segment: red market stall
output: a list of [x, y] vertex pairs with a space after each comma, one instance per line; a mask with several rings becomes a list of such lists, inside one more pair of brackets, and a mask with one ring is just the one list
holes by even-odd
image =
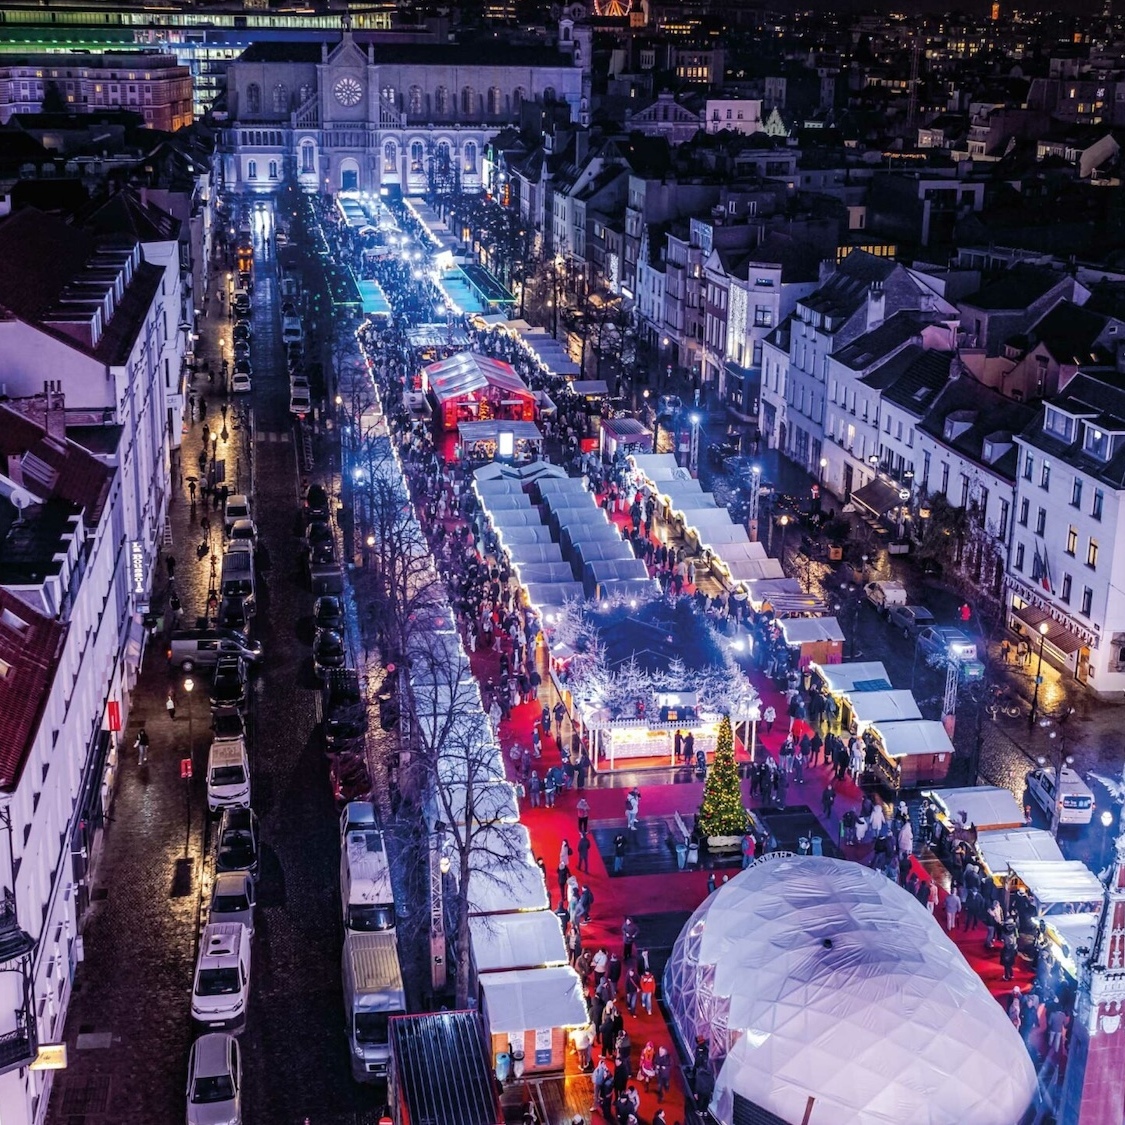
[[428, 366], [422, 370], [422, 384], [434, 407], [436, 419], [443, 431], [455, 431], [461, 422], [498, 420], [534, 422], [536, 411], [535, 395], [507, 362], [465, 350]]

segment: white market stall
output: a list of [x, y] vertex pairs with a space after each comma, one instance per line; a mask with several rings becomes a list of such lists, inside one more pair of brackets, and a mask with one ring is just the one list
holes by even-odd
[[552, 613], [562, 609], [567, 602], [583, 600], [585, 596], [582, 584], [574, 581], [565, 581], [547, 584], [531, 583], [525, 587], [525, 594], [528, 604], [539, 612], [541, 618], [549, 624], [549, 618]]
[[509, 543], [505, 537], [500, 540], [505, 548], [510, 563], [513, 568], [536, 564], [555, 563], [564, 562], [563, 557], [558, 544], [551, 541], [543, 542], [539, 541], [532, 543]]
[[1022, 828], [1025, 824], [1025, 816], [1023, 808], [1009, 789], [996, 786], [973, 786], [975, 787], [930, 789], [923, 794], [935, 807], [938, 821], [943, 830], [974, 831], [979, 834], [995, 830]]
[[550, 905], [543, 873], [535, 862], [527, 829], [521, 824], [493, 824], [476, 833], [472, 852], [468, 894], [470, 915], [488, 915], [547, 909]]
[[852, 732], [861, 736], [867, 728], [873, 724], [913, 720], [921, 720], [921, 713], [911, 692], [907, 690], [858, 692], [851, 698], [853, 717]]
[[616, 526], [604, 520], [590, 519], [583, 521], [575, 521], [559, 527], [558, 542], [564, 556], [573, 558], [578, 544], [597, 541], [608, 542], [623, 542], [622, 538]]
[[815, 595], [804, 591], [797, 580], [792, 578], [781, 578], [756, 582], [748, 584], [750, 601], [757, 613], [772, 613], [778, 618], [812, 615], [821, 615], [827, 612], [827, 606]]
[[561, 560], [556, 562], [542, 563], [512, 564], [514, 576], [520, 585], [525, 587], [531, 584], [539, 585], [573, 581], [573, 573], [570, 564]]
[[836, 617], [816, 617], [788, 618], [780, 620], [779, 625], [787, 645], [798, 650], [798, 667], [803, 669], [813, 663], [824, 665], [839, 663], [842, 659], [844, 635]]
[[607, 540], [601, 540], [586, 542], [580, 542], [574, 546], [574, 557], [579, 573], [583, 573], [585, 565], [598, 561], [625, 560], [636, 558], [631, 546], [626, 541], [619, 539], [617, 541]]
[[651, 582], [646, 565], [642, 560], [636, 558], [592, 561], [585, 565], [583, 577], [583, 586], [587, 596], [600, 598], [608, 596], [606, 588], [607, 584], [624, 581], [647, 583]]
[[[946, 780], [952, 767], [954, 748], [946, 728], [940, 721], [914, 718], [901, 720], [874, 720], [866, 726], [874, 753], [870, 768], [877, 777], [892, 789], [910, 788]], [[856, 695], [854, 705], [858, 710], [869, 696]], [[893, 692], [869, 694], [900, 695]]]
[[505, 549], [518, 545], [527, 545], [536, 544], [557, 546], [551, 538], [550, 529], [544, 525], [539, 524], [535, 526], [494, 528], [498, 540]]
[[[431, 792], [429, 802], [432, 812], [431, 824], [440, 821], [467, 828], [468, 804], [471, 795], [474, 820], [475, 825], [501, 823], [514, 824], [519, 821], [519, 810], [515, 787], [505, 781], [475, 781], [471, 788], [463, 781], [449, 782], [441, 786], [439, 791]], [[466, 762], [462, 757], [461, 765], [472, 771], [469, 776], [479, 772], [477, 761]]]
[[627, 460], [637, 475], [643, 480], [654, 486], [667, 481], [693, 479], [689, 470], [679, 465], [674, 454], [668, 453], [658, 454], [652, 453], [638, 454], [629, 455]]
[[847, 695], [853, 692], [863, 692], [883, 690], [891, 690], [892, 686], [889, 675], [883, 663], [878, 661], [860, 661], [825, 665], [813, 661], [812, 671], [819, 676], [826, 690], [836, 695]]
[[977, 833], [976, 847], [987, 874], [1000, 882], [1007, 878], [1009, 870], [1023, 862], [1065, 862], [1065, 857], [1051, 833], [1041, 829], [1021, 827], [1019, 828], [982, 831]]
[[474, 963], [478, 973], [561, 966], [569, 964], [559, 917], [552, 909], [515, 914], [472, 918], [469, 922]]
[[518, 509], [498, 511], [489, 514], [489, 521], [494, 530], [499, 531], [512, 527], [533, 527], [542, 525], [540, 513], [527, 502], [525, 509]]
[[510, 1050], [512, 1054], [513, 1072], [516, 1076], [564, 1071], [569, 1032], [585, 1025], [589, 1018], [580, 977], [568, 966], [523, 971], [491, 972], [479, 976], [480, 1004], [490, 1032], [493, 1059]]
[[1051, 861], [1019, 860], [1009, 865], [1010, 871], [1034, 901], [1042, 914], [1047, 915], [1091, 911], [1100, 908], [1103, 901], [1105, 888], [1100, 879], [1084, 864], [1078, 861]]

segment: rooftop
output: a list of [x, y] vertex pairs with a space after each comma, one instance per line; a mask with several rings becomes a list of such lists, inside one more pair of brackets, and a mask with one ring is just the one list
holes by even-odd
[[965, 305], [984, 310], [1022, 310], [1040, 298], [1065, 279], [1065, 275], [1044, 267], [1017, 264], [996, 280], [983, 286], [978, 292], [965, 298]]

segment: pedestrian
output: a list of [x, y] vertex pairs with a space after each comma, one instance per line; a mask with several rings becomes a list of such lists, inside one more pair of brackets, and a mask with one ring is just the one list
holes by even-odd
[[661, 1103], [670, 1086], [672, 1069], [672, 1058], [666, 1047], [661, 1045], [657, 1051], [655, 1061], [657, 1103]]
[[[591, 1050], [594, 1040], [594, 1034], [593, 1027], [588, 1023], [576, 1029], [572, 1036], [572, 1040], [583, 1072], [588, 1072], [592, 1069]], [[576, 1120], [581, 1121], [580, 1117]]]
[[604, 978], [608, 964], [608, 953], [603, 945], [597, 950], [592, 959], [591, 966], [594, 978], [594, 986], [595, 992], [599, 989]]
[[833, 785], [830, 781], [823, 791], [821, 799], [822, 807], [825, 819], [830, 819], [835, 799], [835, 790]]
[[591, 846], [589, 837], [587, 833], [583, 831], [577, 842], [577, 853], [578, 857], [577, 866], [577, 871], [582, 872], [589, 873], [589, 855]]
[[166, 700], [166, 710], [171, 720], [175, 721], [176, 713], [176, 707], [174, 687], [169, 687]]
[[614, 853], [613, 870], [615, 874], [622, 872], [626, 848], [626, 839], [623, 834], [618, 833], [614, 841]]
[[615, 953], [611, 953], [607, 962], [606, 977], [610, 984], [613, 996], [616, 997], [617, 992], [622, 973], [622, 959]]
[[635, 968], [629, 968], [625, 975], [624, 987], [625, 991], [626, 1006], [630, 1015], [635, 1017], [637, 1004], [639, 996], [639, 979]]
[[568, 840], [564, 839], [560, 848], [560, 857], [559, 861], [560, 867], [568, 865], [573, 853]]
[[628, 830], [635, 830], [637, 817], [639, 809], [639, 791], [635, 788], [627, 795], [625, 808]]
[[1004, 935], [1000, 956], [1000, 962], [1003, 969], [1003, 981], [1009, 981], [1013, 980], [1013, 973], [1016, 960], [1018, 947], [1016, 934], [1012, 932]]
[[929, 883], [928, 895], [925, 904], [930, 914], [934, 915], [939, 899], [939, 893], [936, 882], [932, 880]]
[[643, 1049], [638, 1063], [638, 1074], [643, 1083], [645, 1092], [649, 1091], [649, 1084], [656, 1076], [655, 1062], [656, 1052], [653, 1040], [648, 1040]]
[[766, 727], [766, 733], [772, 733], [776, 717], [776, 710], [772, 705], [768, 705], [764, 712], [764, 719]]
[[955, 927], [957, 916], [962, 906], [962, 902], [955, 886], [950, 891], [945, 900], [946, 926], [948, 932], [952, 933]]
[[576, 806], [578, 829], [581, 834], [585, 834], [587, 830], [589, 817], [590, 808], [588, 803], [584, 796], [579, 798]]
[[540, 803], [540, 796], [541, 784], [537, 770], [533, 771], [530, 778], [528, 787], [530, 798], [532, 808], [538, 808]]
[[142, 724], [137, 737], [135, 744], [138, 751], [138, 765], [146, 765], [149, 746], [149, 738], [144, 724]]
[[636, 922], [632, 918], [627, 916], [624, 920], [622, 927], [623, 953], [623, 958], [629, 961], [633, 956], [634, 946], [639, 933], [639, 928]]

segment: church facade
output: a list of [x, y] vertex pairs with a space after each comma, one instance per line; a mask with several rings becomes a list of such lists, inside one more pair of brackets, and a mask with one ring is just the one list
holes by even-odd
[[575, 123], [587, 118], [589, 31], [563, 20], [556, 46], [523, 46], [504, 44], [358, 44], [347, 29], [336, 47], [304, 43], [258, 44], [228, 67], [228, 121], [224, 133], [223, 171], [227, 191], [272, 192], [291, 179], [305, 190], [377, 192], [394, 186], [406, 195], [422, 194], [439, 185], [471, 192], [485, 187], [484, 155], [488, 141], [503, 127], [517, 125], [534, 104], [565, 103]]

